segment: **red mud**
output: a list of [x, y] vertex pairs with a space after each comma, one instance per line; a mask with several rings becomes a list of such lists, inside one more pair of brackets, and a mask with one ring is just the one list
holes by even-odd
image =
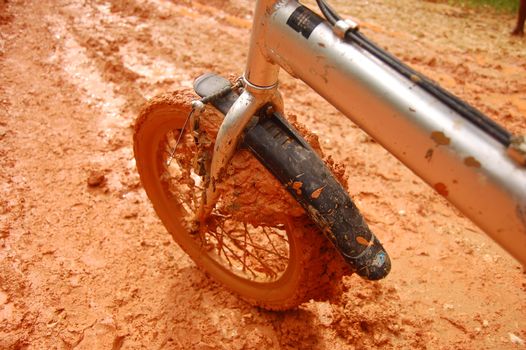
[[[343, 295], [335, 301], [305, 303], [295, 311], [275, 313], [252, 307], [211, 280], [175, 245], [157, 218], [140, 186], [132, 152], [132, 128], [139, 106], [155, 94], [182, 86], [190, 86], [193, 78], [209, 70], [239, 75], [243, 70], [253, 1], [42, 1], [0, 0], [0, 348], [5, 349], [350, 349], [526, 349], [526, 278], [520, 266], [447, 202], [303, 84], [282, 73], [280, 78], [287, 109], [316, 134], [325, 153], [347, 168], [349, 191], [393, 257], [393, 269], [387, 280], [371, 284], [354, 276], [345, 278]], [[339, 10], [362, 20], [364, 32], [399, 57], [517, 133], [526, 131], [526, 40], [509, 37], [515, 18], [486, 10], [457, 8], [438, 1], [332, 1]]]

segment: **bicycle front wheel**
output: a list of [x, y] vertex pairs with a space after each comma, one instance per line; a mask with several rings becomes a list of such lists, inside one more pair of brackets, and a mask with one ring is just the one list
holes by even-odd
[[195, 263], [228, 288], [253, 304], [275, 310], [292, 308], [307, 300], [325, 298], [332, 294], [344, 271], [342, 260], [328, 241], [323, 237], [306, 216], [303, 210], [257, 160], [247, 151], [237, 151], [226, 172], [228, 176], [218, 187], [221, 194], [208, 221], [199, 230], [195, 229], [194, 217], [199, 205], [204, 184], [203, 167], [210, 155], [222, 115], [211, 109], [206, 109], [199, 122], [199, 137], [183, 129], [191, 108], [190, 101], [196, 97], [190, 90], [181, 90], [153, 98], [142, 110], [136, 122], [134, 137], [134, 150], [137, 166], [143, 186], [157, 214], [174, 239]]

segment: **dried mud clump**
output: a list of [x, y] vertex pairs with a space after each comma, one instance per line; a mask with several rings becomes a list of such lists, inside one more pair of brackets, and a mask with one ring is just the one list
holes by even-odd
[[396, 288], [379, 283], [370, 283], [354, 275], [346, 278], [343, 284], [345, 290], [337, 304], [332, 305], [332, 326], [341, 337], [351, 344], [355, 345], [357, 349], [367, 349], [383, 347], [397, 348], [398, 342], [403, 339], [404, 343], [412, 348], [425, 348], [426, 339], [425, 325], [428, 321], [424, 320], [416, 321], [413, 316], [406, 315], [400, 310], [404, 309]]
[[106, 177], [105, 173], [103, 171], [93, 170], [89, 172], [89, 175], [87, 181], [87, 185], [92, 188], [101, 187], [105, 184], [107, 180]]
[[[0, 25], [6, 24], [10, 22], [13, 18], [13, 17], [7, 10], [8, 4], [8, 0], [0, 0]], [[1, 50], [0, 52], [1, 54]]]
[[24, 277], [20, 271], [17, 271], [11, 259], [6, 259], [0, 263], [0, 321], [0, 349], [21, 349], [29, 345], [28, 336], [34, 329], [37, 316], [34, 312], [28, 310], [30, 301], [26, 299], [30, 291], [30, 284]]

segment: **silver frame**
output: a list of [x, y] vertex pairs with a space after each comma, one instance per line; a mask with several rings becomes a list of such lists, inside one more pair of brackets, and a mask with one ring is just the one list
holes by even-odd
[[509, 157], [509, 150], [410, 80], [404, 77], [356, 45], [343, 41], [333, 28], [325, 22], [316, 25], [307, 38], [286, 23], [300, 4], [294, 0], [257, 0], [244, 81], [245, 90], [228, 113], [217, 137], [212, 163], [212, 169], [204, 207], [199, 218], [205, 217], [215, 201], [214, 183], [220, 179], [222, 170], [231, 158], [243, 129], [254, 112], [268, 102], [282, 112], [283, 104], [277, 88], [279, 68], [283, 68], [290, 74], [306, 83], [366, 132], [460, 210], [526, 267], [526, 168]]

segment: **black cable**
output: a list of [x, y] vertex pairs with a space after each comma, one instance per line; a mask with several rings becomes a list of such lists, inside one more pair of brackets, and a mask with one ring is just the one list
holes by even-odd
[[[346, 39], [353, 42], [367, 51], [403, 76], [410, 80], [443, 103], [447, 106], [491, 136], [506, 147], [510, 146], [512, 134], [472, 106], [441, 87], [431, 80], [408, 66], [386, 51], [382, 49], [359, 32], [355, 30], [346, 32]], [[342, 18], [324, 0], [316, 0], [321, 11], [327, 20], [333, 25]]]
[[326, 7], [328, 12], [333, 16], [336, 21], [342, 20], [343, 19], [328, 3], [323, 0], [322, 1]]
[[333, 25], [338, 21], [342, 19], [330, 6], [330, 5], [323, 0], [316, 0], [317, 3], [322, 13], [327, 20]]
[[347, 39], [355, 43], [392, 68], [405, 77], [409, 79], [446, 105], [455, 111], [494, 138], [500, 143], [506, 147], [510, 146], [512, 134], [472, 106], [438, 85], [434, 82], [420, 73], [414, 70], [393, 56], [376, 45], [359, 32], [355, 31], [349, 31], [346, 35]]

